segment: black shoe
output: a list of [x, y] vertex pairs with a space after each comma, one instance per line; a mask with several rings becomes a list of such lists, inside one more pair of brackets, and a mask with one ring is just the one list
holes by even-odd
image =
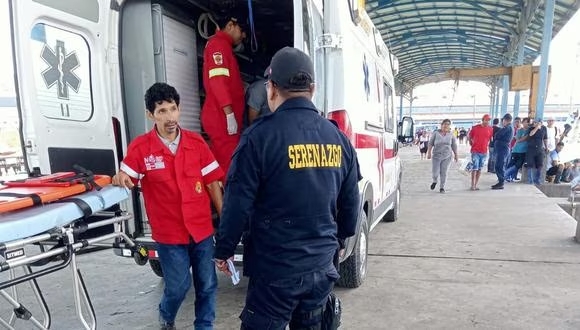
[[176, 330], [174, 323], [165, 322], [161, 322], [160, 326], [160, 330]]
[[176, 327], [174, 325], [164, 324], [166, 325], [161, 325], [160, 330], [176, 330]]
[[492, 190], [499, 190], [504, 189], [504, 187], [503, 183], [498, 183], [492, 186], [491, 187]]
[[445, 189], [444, 188], [440, 188], [439, 192], [441, 193], [445, 193]]
[[431, 190], [434, 190], [437, 184], [436, 182], [433, 182], [430, 187]]

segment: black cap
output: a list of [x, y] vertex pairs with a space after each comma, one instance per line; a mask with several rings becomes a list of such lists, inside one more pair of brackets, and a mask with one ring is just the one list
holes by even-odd
[[294, 92], [309, 91], [312, 83], [314, 83], [314, 70], [313, 63], [308, 55], [296, 48], [290, 47], [285, 47], [280, 50], [272, 57], [270, 65], [267, 71], [267, 78], [282, 88], [289, 91]]
[[244, 15], [243, 11], [239, 10], [233, 10], [229, 12], [217, 17], [216, 20], [218, 24], [220, 29], [223, 29], [230, 21], [240, 26], [243, 31], [247, 31], [248, 26], [249, 26], [246, 15]]
[[503, 116], [502, 120], [512, 120], [512, 118], [511, 114], [507, 113]]

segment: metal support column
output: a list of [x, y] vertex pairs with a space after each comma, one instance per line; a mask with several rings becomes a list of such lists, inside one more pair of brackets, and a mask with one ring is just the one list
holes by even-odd
[[494, 107], [493, 114], [492, 118], [494, 119], [498, 117], [499, 113], [500, 94], [500, 89], [499, 85], [500, 84], [496, 85]]
[[501, 117], [507, 113], [508, 102], [509, 82], [509, 78], [506, 74], [503, 78], [502, 88], [503, 88], [502, 102], [501, 113]]
[[400, 97], [400, 101], [399, 118], [399, 122], [401, 122], [403, 117], [403, 102], [404, 98], [403, 93], [401, 93]]
[[488, 112], [491, 117], [493, 114], [494, 105], [495, 99], [495, 86], [491, 85], [489, 89], [490, 89], [489, 96], [489, 110]]
[[545, 7], [544, 24], [541, 48], [541, 59], [537, 100], [536, 111], [536, 118], [543, 119], [544, 107], [546, 99], [547, 82], [550, 44], [552, 39], [552, 33], [554, 14], [555, 0], [545, 0]]
[[[523, 65], [524, 53], [525, 38], [520, 43], [518, 46], [517, 63], [517, 65]], [[514, 98], [514, 108], [513, 112], [514, 118], [518, 117], [519, 113], [520, 101], [520, 92], [516, 91]]]

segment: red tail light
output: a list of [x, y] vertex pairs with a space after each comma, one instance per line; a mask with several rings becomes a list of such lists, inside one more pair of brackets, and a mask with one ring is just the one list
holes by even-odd
[[346, 110], [337, 110], [329, 113], [327, 118], [334, 121], [337, 123], [338, 127], [347, 137], [350, 141], [354, 143], [354, 136], [352, 128], [350, 119]]

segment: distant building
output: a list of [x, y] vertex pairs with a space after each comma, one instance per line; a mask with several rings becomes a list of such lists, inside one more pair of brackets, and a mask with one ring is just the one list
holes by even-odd
[[0, 97], [0, 114], [1, 112], [0, 121], [0, 129], [7, 128], [18, 129], [19, 125], [19, 117], [17, 105], [17, 101], [15, 97]]

